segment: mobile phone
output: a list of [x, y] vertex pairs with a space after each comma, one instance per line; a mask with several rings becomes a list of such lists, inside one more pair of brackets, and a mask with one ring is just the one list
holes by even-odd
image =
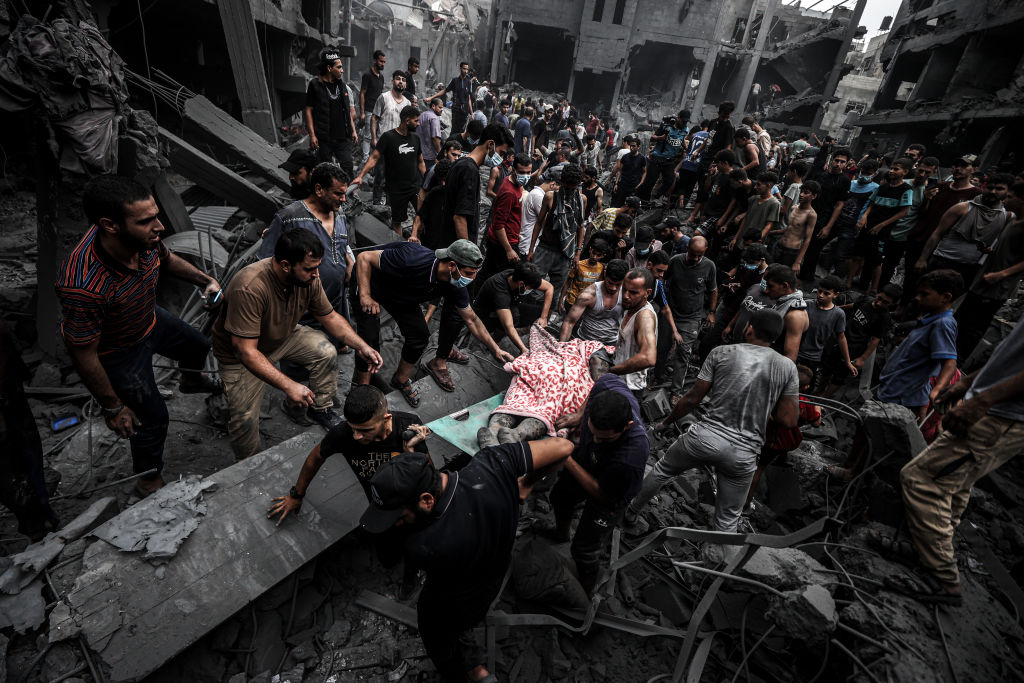
[[926, 187], [930, 188], [936, 186], [939, 182], [937, 178], [933, 177], [929, 177], [926, 182]]

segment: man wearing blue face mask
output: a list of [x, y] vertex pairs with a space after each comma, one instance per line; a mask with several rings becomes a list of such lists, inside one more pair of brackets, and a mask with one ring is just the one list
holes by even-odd
[[474, 243], [478, 241], [480, 179], [480, 166], [494, 167], [502, 163], [501, 153], [513, 146], [512, 133], [506, 128], [497, 124], [490, 124], [484, 128], [479, 142], [469, 153], [454, 164], [448, 174], [445, 187], [445, 197], [441, 229], [444, 239], [442, 243], [447, 244], [457, 239], [467, 239]]
[[521, 153], [514, 156], [512, 172], [501, 183], [497, 189], [491, 215], [491, 223], [487, 233], [487, 249], [483, 266], [477, 280], [482, 283], [494, 273], [513, 267], [520, 259], [518, 250], [523, 211], [523, 203], [527, 195], [525, 188], [531, 177], [532, 162], [528, 154]]
[[635, 242], [632, 248], [626, 254], [625, 259], [630, 269], [644, 267], [652, 252], [661, 250], [662, 246], [662, 242], [654, 238], [654, 232], [649, 226], [642, 226], [637, 229]]
[[[448, 248], [433, 250], [416, 243], [398, 242], [385, 245], [382, 249], [361, 252], [357, 260], [358, 304], [355, 308], [356, 327], [369, 345], [376, 349], [380, 349], [380, 312], [383, 307], [397, 324], [404, 340], [400, 363], [390, 381], [392, 387], [400, 390], [408, 403], [415, 408], [421, 400], [410, 380], [411, 373], [427, 346], [430, 334], [420, 304], [443, 297], [437, 352], [435, 358], [421, 365], [424, 371], [431, 375], [443, 390], [451, 392], [456, 388], [447, 367], [448, 360], [467, 361], [466, 356], [453, 349], [461, 320], [501, 363], [510, 362], [514, 357], [499, 348], [471, 307], [467, 286], [472, 283], [483, 261], [479, 248], [467, 240], [455, 240]], [[356, 358], [355, 378], [356, 384], [368, 384], [370, 380], [369, 366], [360, 358]]]

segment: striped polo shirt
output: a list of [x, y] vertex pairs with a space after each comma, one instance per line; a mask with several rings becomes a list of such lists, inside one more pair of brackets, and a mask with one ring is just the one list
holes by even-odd
[[156, 290], [161, 262], [170, 253], [161, 241], [156, 248], [139, 253], [138, 269], [129, 268], [118, 262], [103, 248], [98, 236], [98, 226], [92, 226], [63, 262], [55, 286], [62, 305], [61, 333], [68, 344], [78, 346], [87, 345], [99, 340], [99, 354], [132, 348], [149, 334], [155, 323]]

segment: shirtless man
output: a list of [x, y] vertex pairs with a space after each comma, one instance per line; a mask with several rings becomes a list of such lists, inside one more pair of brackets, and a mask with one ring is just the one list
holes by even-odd
[[799, 204], [793, 207], [789, 214], [787, 224], [784, 229], [770, 231], [769, 235], [780, 234], [776, 257], [776, 262], [783, 265], [791, 266], [794, 272], [799, 272], [806, 252], [810, 243], [815, 224], [817, 219], [817, 215], [811, 204], [820, 190], [820, 184], [812, 180], [802, 184], [799, 195]]
[[628, 268], [626, 262], [618, 258], [609, 262], [605, 267], [603, 281], [590, 285], [580, 293], [563, 321], [559, 341], [569, 341], [577, 321], [581, 321], [577, 335], [580, 339], [598, 341], [608, 346], [615, 346], [618, 334], [619, 326], [624, 314], [623, 284]]

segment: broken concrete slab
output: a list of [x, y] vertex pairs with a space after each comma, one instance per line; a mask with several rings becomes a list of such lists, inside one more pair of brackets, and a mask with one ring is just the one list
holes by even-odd
[[819, 642], [835, 630], [839, 620], [839, 616], [832, 596], [827, 589], [819, 585], [809, 585], [796, 590], [785, 591], [784, 596], [771, 596], [771, 606], [765, 614], [785, 635], [807, 642]]
[[58, 556], [66, 544], [77, 539], [99, 522], [104, 520], [115, 512], [117, 505], [114, 497], [105, 497], [98, 500], [62, 529], [48, 534], [44, 540], [30, 545], [23, 551], [11, 557], [11, 563], [0, 576], [0, 592], [11, 594], [17, 593], [34, 581], [50, 562]]
[[792, 548], [776, 548], [760, 547], [754, 554], [739, 570], [738, 575], [754, 579], [781, 590], [797, 589], [812, 584], [825, 584], [831, 581], [832, 577], [818, 561], [803, 551]]
[[43, 581], [38, 579], [21, 588], [17, 594], [11, 595], [0, 595], [0, 629], [10, 627], [20, 634], [39, 627], [46, 620], [45, 609], [45, 601], [42, 595]]
[[894, 450], [893, 467], [883, 468], [890, 471], [894, 468], [897, 473], [900, 467], [925, 449], [927, 445], [917, 423], [916, 417], [908, 408], [894, 404], [868, 400], [857, 410], [863, 420], [862, 429], [871, 446], [874, 459], [879, 459]]
[[138, 680], [154, 670], [355, 528], [367, 501], [352, 470], [343, 458], [328, 460], [307, 493], [301, 515], [287, 520], [279, 527], [265, 517], [273, 496], [286, 494], [310, 450], [323, 436], [319, 428], [307, 432], [203, 479], [218, 485], [218, 490], [205, 496], [208, 507], [206, 518], [165, 566], [162, 580], [140, 553], [124, 553], [102, 539], [90, 545], [83, 559], [83, 572], [66, 598], [70, 608], [68, 620], [51, 625], [56, 629], [80, 627], [87, 643], [109, 670], [108, 681]]
[[208, 508], [202, 492], [216, 489], [216, 483], [208, 480], [204, 481], [199, 475], [190, 475], [182, 479], [169, 484], [94, 530], [93, 535], [126, 552], [145, 551], [142, 557], [154, 564], [164, 563], [174, 556], [190, 534], [198, 528]]

